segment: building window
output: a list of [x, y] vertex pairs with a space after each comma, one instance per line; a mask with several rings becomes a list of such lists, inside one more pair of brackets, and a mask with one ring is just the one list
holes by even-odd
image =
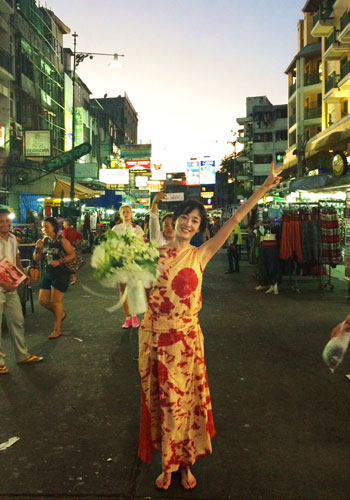
[[253, 134], [253, 142], [272, 142], [273, 138], [272, 137], [272, 132], [269, 132], [265, 133], [257, 133]]
[[273, 156], [271, 155], [254, 155], [253, 160], [255, 165], [256, 164], [269, 164], [272, 162], [273, 158]]
[[276, 142], [279, 141], [286, 141], [288, 137], [287, 134], [287, 130], [277, 130], [275, 133], [275, 138]]

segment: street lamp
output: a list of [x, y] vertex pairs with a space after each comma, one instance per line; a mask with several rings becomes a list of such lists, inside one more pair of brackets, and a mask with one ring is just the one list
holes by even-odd
[[[109, 66], [114, 67], [120, 66], [119, 58], [125, 56], [122, 54], [112, 53], [114, 54], [106, 53], [76, 52], [77, 39], [78, 35], [75, 31], [72, 35], [74, 39], [73, 52], [73, 65], [72, 86], [73, 90], [72, 111], [72, 150], [75, 146], [75, 121], [76, 123], [75, 114], [75, 95], [76, 73], [76, 69], [80, 63], [84, 61], [85, 58], [89, 58], [92, 59], [96, 56], [108, 56], [113, 57], [113, 61]], [[74, 209], [75, 205], [74, 203], [75, 191], [74, 187], [75, 183], [75, 162], [73, 158], [70, 165], [70, 208]]]

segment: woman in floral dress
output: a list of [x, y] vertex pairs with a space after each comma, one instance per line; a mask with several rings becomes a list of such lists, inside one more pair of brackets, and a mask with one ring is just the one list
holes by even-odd
[[192, 199], [181, 204], [175, 214], [175, 237], [173, 241], [160, 248], [159, 276], [149, 295], [148, 306], [139, 330], [139, 368], [141, 379], [141, 417], [138, 455], [143, 462], [150, 462], [154, 449], [162, 452], [162, 472], [156, 480], [156, 487], [167, 490], [170, 485], [172, 472], [181, 470], [181, 485], [186, 489], [192, 489], [197, 483], [190, 469], [197, 459], [212, 453], [211, 439], [215, 432], [203, 348], [203, 336], [198, 319], [198, 313], [201, 308], [201, 287], [203, 270], [209, 261], [226, 241], [233, 229], [264, 195], [269, 189], [280, 181], [272, 166], [270, 174], [263, 184], [235, 213], [213, 237], [198, 248], [189, 245], [193, 235], [205, 228], [206, 214], [204, 206]]

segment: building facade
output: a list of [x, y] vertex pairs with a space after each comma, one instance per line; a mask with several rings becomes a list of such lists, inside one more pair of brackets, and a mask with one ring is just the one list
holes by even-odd
[[350, 153], [350, 117], [349, 113], [350, 101], [350, 5], [348, 0], [308, 0], [303, 9], [304, 18], [298, 24], [298, 53], [287, 70], [289, 89], [288, 117], [289, 121], [289, 145], [284, 162], [284, 170], [300, 177], [311, 172], [324, 173], [332, 171], [333, 166], [340, 171], [346, 170]]
[[246, 102], [246, 116], [237, 119], [237, 123], [242, 127], [238, 133], [237, 141], [243, 145], [243, 151], [236, 157], [237, 167], [236, 175], [247, 184], [245, 188], [248, 192], [249, 183], [253, 190], [257, 189], [265, 180], [270, 170], [272, 160], [277, 168], [282, 165], [287, 145], [287, 105], [273, 105], [266, 96], [258, 96], [256, 97], [247, 97]]

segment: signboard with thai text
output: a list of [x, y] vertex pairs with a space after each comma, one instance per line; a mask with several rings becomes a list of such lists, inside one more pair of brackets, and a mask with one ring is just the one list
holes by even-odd
[[216, 182], [215, 161], [211, 160], [200, 161], [200, 184], [215, 184]]
[[149, 160], [152, 155], [152, 144], [130, 144], [126, 145], [120, 145], [120, 154], [121, 158], [128, 160]]
[[200, 162], [198, 161], [187, 162], [186, 180], [186, 184], [189, 185], [200, 185]]
[[151, 168], [151, 162], [149, 161], [125, 161], [125, 165], [127, 169], [135, 168], [140, 169], [146, 169], [150, 170]]
[[129, 170], [125, 169], [100, 169], [99, 172], [99, 180], [107, 184], [117, 185], [120, 184], [129, 184]]
[[50, 130], [41, 130], [39, 131], [25, 131], [25, 138], [24, 153], [26, 157], [51, 157], [51, 134]]

